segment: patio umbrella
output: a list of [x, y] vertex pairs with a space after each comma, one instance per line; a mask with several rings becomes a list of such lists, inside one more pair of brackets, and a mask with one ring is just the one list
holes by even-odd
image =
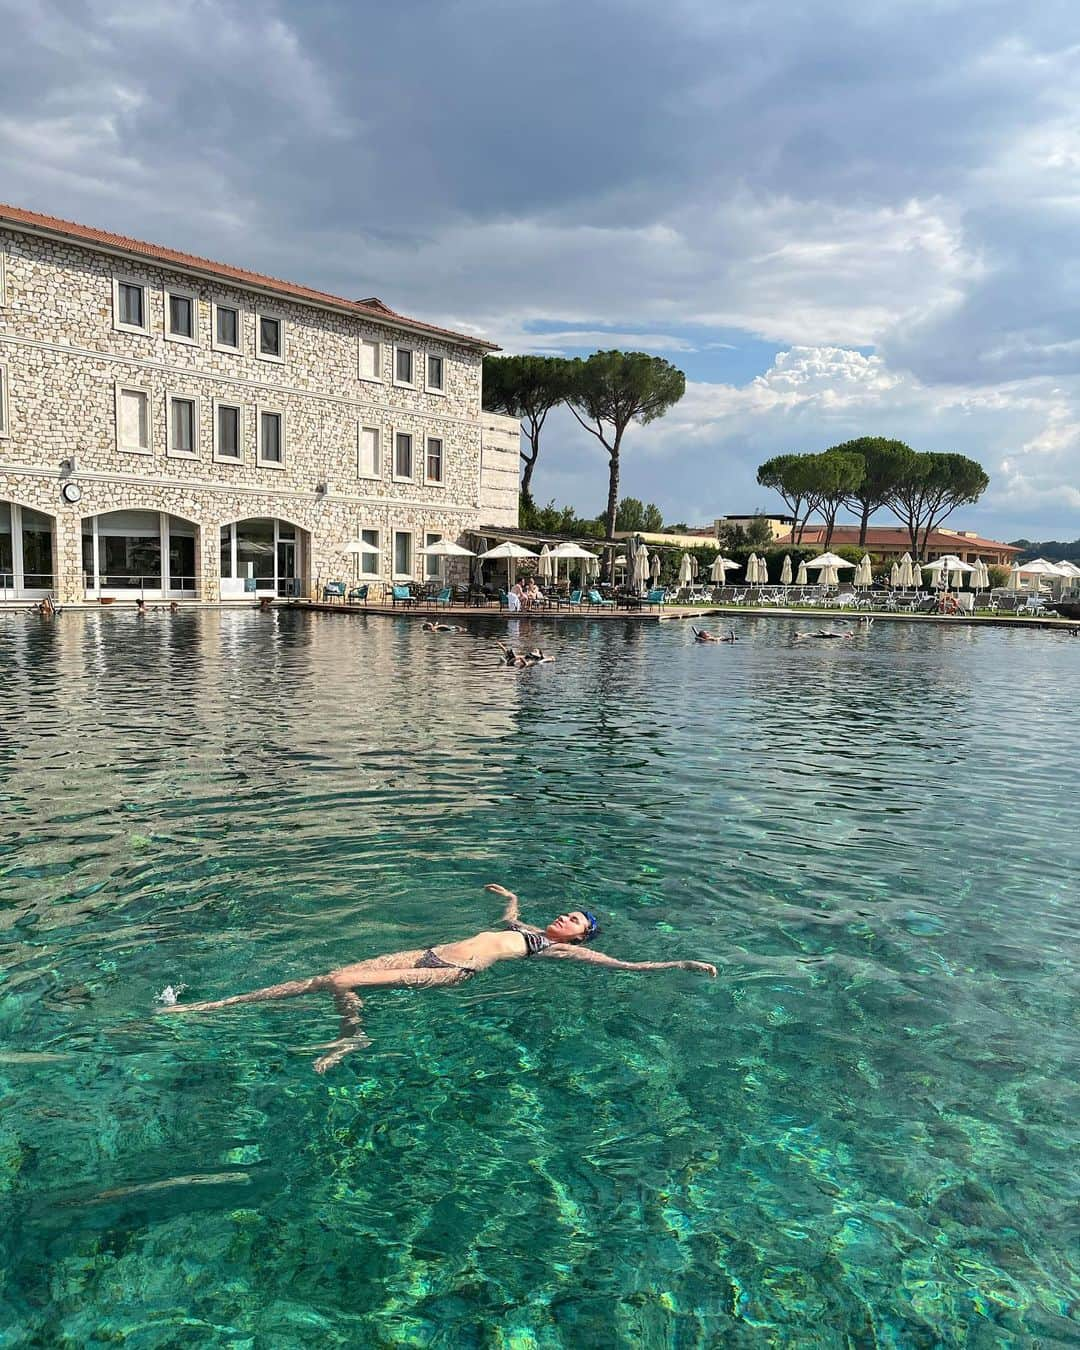
[[1014, 564], [1010, 570], [1006, 586], [1006, 590], [1018, 592], [1022, 589], [1019, 564]]
[[551, 551], [548, 545], [544, 543], [540, 551], [537, 569], [538, 576], [543, 580], [547, 581], [551, 580], [553, 573], [553, 565], [551, 559]]
[[891, 567], [889, 576], [890, 580], [890, 587], [895, 590], [899, 588], [900, 584], [900, 572], [901, 570], [899, 562], [894, 562]]
[[694, 555], [690, 555], [691, 569], [692, 578], [696, 581], [699, 571], [699, 565], [697, 557]]
[[515, 560], [523, 558], [534, 558], [538, 556], [535, 552], [511, 541], [506, 541], [479, 555], [480, 559], [503, 559], [507, 560], [508, 578], [508, 585], [513, 585]]
[[801, 560], [797, 571], [795, 584], [801, 587], [805, 587], [808, 583], [808, 579], [807, 566], [805, 560]]
[[659, 582], [661, 571], [661, 560], [659, 554], [656, 553], [651, 556], [650, 571], [650, 576], [654, 585]]
[[899, 569], [898, 584], [900, 588], [906, 590], [913, 586], [915, 578], [913, 561], [909, 553], [905, 552], [898, 565]]
[[688, 586], [692, 579], [692, 573], [691, 560], [689, 554], [684, 553], [681, 560], [678, 577], [678, 583], [680, 587]]
[[358, 555], [362, 553], [369, 553], [380, 554], [381, 550], [378, 546], [371, 544], [367, 544], [360, 540], [353, 540], [346, 545], [343, 551], [347, 554], [354, 555]]
[[854, 577], [854, 583], [856, 587], [864, 588], [871, 586], [873, 581], [871, 560], [868, 554], [864, 554], [857, 567]]
[[1019, 564], [1021, 573], [1027, 575], [1058, 577], [1064, 575], [1057, 564], [1043, 558], [1038, 558], [1031, 561]]
[[792, 568], [790, 556], [785, 554], [780, 577], [780, 584], [784, 586], [789, 586], [792, 582]]
[[[472, 551], [451, 541], [441, 539], [416, 551], [420, 556], [442, 557], [476, 557]], [[349, 551], [380, 552], [376, 547], [362, 544], [354, 550], [350, 545]]]
[[639, 588], [643, 587], [648, 577], [649, 569], [649, 558], [647, 546], [642, 542], [634, 553], [631, 577], [631, 582], [634, 587]]

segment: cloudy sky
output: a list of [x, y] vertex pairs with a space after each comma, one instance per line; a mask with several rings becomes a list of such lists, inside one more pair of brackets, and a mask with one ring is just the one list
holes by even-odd
[[[398, 0], [392, 6], [308, 0], [251, 5], [211, 0], [0, 0], [0, 199], [256, 268], [354, 297], [375, 294], [407, 314], [488, 336], [508, 351], [586, 352], [605, 345], [648, 350], [678, 363], [688, 374], [687, 397], [664, 421], [627, 433], [622, 488], [689, 522], [778, 504], [753, 481], [757, 462], [783, 450], [815, 450], [857, 434], [882, 434], [979, 458], [992, 477], [987, 498], [960, 521], [997, 537], [1080, 537], [1080, 9], [1073, 0], [1044, 0], [1030, 8], [994, 0], [666, 0]], [[534, 482], [536, 493], [596, 513], [605, 498], [606, 460], [566, 416], [553, 420]]]

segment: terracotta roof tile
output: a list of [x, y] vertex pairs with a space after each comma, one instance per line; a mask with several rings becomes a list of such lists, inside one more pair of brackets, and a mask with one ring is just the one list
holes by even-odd
[[376, 297], [360, 300], [351, 300], [280, 279], [166, 247], [5, 204], [0, 204], [0, 225], [24, 226], [62, 236], [73, 241], [114, 249], [153, 261], [186, 269], [193, 269], [301, 301], [308, 301], [356, 314], [392, 320], [412, 330], [428, 333], [488, 350], [498, 350], [497, 346], [480, 338], [441, 328], [397, 313]]
[[[927, 547], [934, 550], [967, 551], [993, 550], [998, 552], [1019, 553], [1022, 549], [1004, 543], [976, 536], [968, 537], [944, 531], [934, 531], [930, 534]], [[902, 551], [910, 551], [910, 540], [907, 530], [897, 526], [867, 526], [867, 547], [878, 549], [889, 549], [896, 548]], [[832, 544], [858, 545], [859, 529], [858, 525], [836, 525], [832, 537]], [[803, 531], [803, 542], [819, 542], [824, 538], [825, 528], [819, 525], [810, 525]]]

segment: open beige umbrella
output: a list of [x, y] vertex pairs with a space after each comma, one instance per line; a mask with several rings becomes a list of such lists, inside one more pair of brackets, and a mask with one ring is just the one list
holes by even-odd
[[512, 586], [514, 578], [514, 569], [516, 560], [524, 558], [534, 558], [538, 556], [535, 552], [511, 541], [504, 542], [478, 555], [483, 560], [506, 560], [508, 571], [508, 586]]

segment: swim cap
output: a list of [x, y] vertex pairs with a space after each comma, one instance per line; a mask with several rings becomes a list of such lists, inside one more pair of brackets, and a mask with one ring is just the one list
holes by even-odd
[[598, 919], [593, 913], [587, 910], [581, 910], [588, 924], [588, 928], [583, 936], [583, 941], [589, 941], [598, 933], [599, 929]]

